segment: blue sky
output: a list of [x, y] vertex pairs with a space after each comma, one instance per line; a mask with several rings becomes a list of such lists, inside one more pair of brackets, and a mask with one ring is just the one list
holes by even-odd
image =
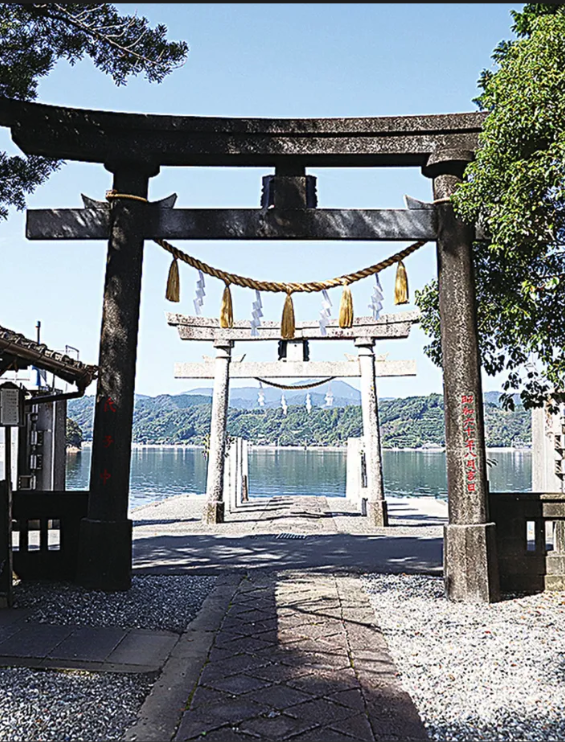
[[[73, 67], [62, 61], [39, 85], [40, 102], [83, 108], [185, 115], [255, 117], [348, 117], [445, 113], [475, 110], [476, 82], [482, 69], [491, 66], [490, 54], [499, 41], [510, 37], [510, 9], [521, 9], [521, 4], [492, 3], [484, 4], [130, 4], [117, 4], [123, 14], [135, 12], [169, 28], [169, 39], [186, 40], [190, 48], [187, 63], [157, 85], [136, 77], [119, 89], [87, 59]], [[0, 324], [34, 338], [36, 321], [42, 321], [42, 341], [54, 349], [79, 348], [81, 361], [97, 363], [106, 245], [98, 241], [69, 242], [27, 241], [24, 233], [25, 215], [13, 210], [7, 222], [0, 223], [0, 246], [3, 267], [0, 297]], [[294, 281], [321, 280], [365, 267], [398, 251], [405, 243], [303, 243], [177, 242], [181, 248], [218, 267], [257, 278]], [[170, 257], [150, 241], [145, 248], [136, 391], [143, 394], [178, 393], [203, 383], [172, 378], [174, 361], [195, 361], [214, 352], [209, 344], [183, 342], [165, 320], [166, 311], [192, 314], [196, 272], [181, 264], [181, 303], [172, 305], [163, 298]], [[415, 168], [387, 169], [313, 169], [308, 172], [317, 176], [320, 208], [403, 208], [403, 194], [430, 201], [432, 184]], [[210, 168], [164, 168], [149, 186], [152, 201], [177, 192], [179, 207], [258, 207], [262, 176], [272, 172], [266, 169]], [[80, 193], [102, 200], [112, 178], [102, 165], [68, 163], [28, 199], [29, 208], [81, 207]], [[379, 395], [389, 397], [442, 392], [441, 372], [422, 353], [427, 337], [416, 327], [408, 339], [379, 344], [377, 353], [388, 353], [390, 358], [416, 358], [418, 377], [380, 380]], [[406, 260], [411, 296], [436, 275], [435, 245], [430, 243]], [[312, 360], [337, 360], [354, 351], [351, 342], [311, 343]], [[237, 344], [235, 354], [247, 353], [247, 359], [276, 360], [276, 343]], [[318, 319], [320, 296], [295, 297], [296, 320]], [[368, 278], [352, 287], [356, 315], [367, 315], [373, 280]], [[217, 317], [223, 284], [209, 278], [203, 314]], [[250, 318], [253, 293], [236, 287], [232, 292], [236, 319]], [[394, 267], [381, 274], [387, 312], [412, 309], [413, 305], [397, 308], [393, 304]], [[265, 319], [279, 319], [284, 299], [280, 295], [263, 295]], [[18, 153], [6, 129], [0, 129], [0, 146]], [[500, 389], [500, 379], [485, 378], [484, 390]], [[336, 317], [341, 291], [330, 292]]]

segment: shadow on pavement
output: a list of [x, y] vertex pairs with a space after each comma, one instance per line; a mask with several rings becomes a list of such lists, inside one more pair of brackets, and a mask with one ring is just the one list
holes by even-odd
[[402, 572], [442, 574], [443, 539], [405, 536], [357, 535], [338, 534], [308, 535], [305, 539], [287, 540], [276, 539], [276, 535], [228, 536], [213, 534], [169, 535], [134, 539], [133, 551], [134, 572], [150, 574], [209, 573], [226, 570], [252, 569], [314, 569], [318, 571], [385, 572]]

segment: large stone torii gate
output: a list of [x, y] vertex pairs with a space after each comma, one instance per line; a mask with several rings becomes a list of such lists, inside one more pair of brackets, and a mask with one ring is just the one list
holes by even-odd
[[[244, 119], [132, 114], [64, 108], [0, 98], [0, 124], [11, 128], [12, 138], [24, 153], [61, 159], [102, 163], [113, 175], [113, 190], [146, 199], [150, 177], [157, 175], [161, 166], [246, 166], [275, 168], [262, 209], [173, 209], [171, 201], [155, 203], [116, 198], [108, 205], [85, 200], [85, 209], [28, 210], [27, 235], [30, 239], [108, 239], [88, 514], [81, 524], [79, 574], [83, 585], [108, 590], [127, 590], [131, 582], [132, 523], [127, 517], [133, 404], [144, 239], [371, 240], [436, 240], [437, 250], [443, 363], [449, 515], [444, 538], [444, 571], [447, 595], [454, 600], [493, 601], [499, 594], [494, 524], [488, 520], [486, 462], [472, 254], [474, 228], [459, 221], [447, 199], [461, 181], [466, 164], [473, 158], [485, 113], [346, 119]], [[433, 181], [434, 206], [412, 210], [316, 210], [308, 167], [375, 167], [416, 166]]]
[[[294, 340], [283, 341], [285, 357], [277, 361], [259, 362], [232, 360], [231, 355], [235, 341], [254, 341], [277, 340], [281, 337], [280, 324], [273, 322], [264, 322], [253, 335], [249, 322], [236, 322], [231, 329], [221, 329], [219, 320], [168, 313], [168, 324], [177, 327], [181, 340], [210, 340], [217, 350], [216, 358], [197, 363], [175, 363], [175, 378], [214, 379], [207, 485], [207, 500], [203, 519], [210, 524], [224, 521], [224, 476], [229, 388], [229, 378], [257, 378], [266, 379], [328, 377], [361, 378], [361, 401], [367, 468], [367, 514], [371, 523], [376, 526], [388, 525], [382, 470], [376, 377], [416, 375], [415, 361], [376, 360], [373, 349], [377, 340], [408, 337], [413, 323], [418, 322], [419, 312], [405, 312], [385, 316], [376, 321], [369, 317], [355, 318], [352, 328], [340, 328], [336, 320], [330, 321], [323, 335], [317, 322], [298, 322]], [[358, 357], [343, 361], [309, 361], [309, 342], [322, 339], [353, 340], [358, 350]]]

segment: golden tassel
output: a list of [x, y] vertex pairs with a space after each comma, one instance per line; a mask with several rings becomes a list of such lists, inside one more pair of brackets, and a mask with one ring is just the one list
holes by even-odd
[[220, 313], [220, 326], [223, 328], [233, 328], [234, 321], [233, 316], [233, 308], [230, 287], [229, 283], [226, 284], [223, 294]]
[[180, 302], [180, 283], [178, 261], [176, 257], [174, 257], [170, 266], [166, 289], [166, 299], [172, 302]]
[[395, 284], [395, 305], [404, 304], [409, 303], [409, 295], [407, 273], [404, 265], [402, 261], [398, 262]]
[[344, 283], [344, 287], [341, 299], [339, 313], [339, 326], [342, 328], [351, 328], [353, 325], [354, 312], [353, 311], [353, 303], [351, 291], [347, 283]]
[[287, 293], [287, 295], [284, 306], [281, 322], [281, 337], [286, 340], [295, 338], [295, 317], [292, 297], [291, 293]]

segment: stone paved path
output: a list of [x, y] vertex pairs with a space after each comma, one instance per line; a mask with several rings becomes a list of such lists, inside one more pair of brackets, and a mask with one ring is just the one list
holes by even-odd
[[55, 625], [26, 620], [34, 611], [17, 609], [2, 609], [0, 613], [0, 666], [22, 666], [40, 669], [81, 669], [90, 671], [146, 673], [160, 670], [179, 639], [179, 635], [169, 631], [138, 629], [124, 629], [116, 627], [98, 627], [71, 625]]
[[[403, 689], [369, 601], [357, 577], [299, 572], [271, 572], [253, 571], [235, 581], [225, 606], [215, 603], [212, 610], [223, 614], [202, 658], [199, 673], [192, 667], [193, 679], [185, 692], [182, 716], [166, 738], [178, 742], [201, 739], [210, 742], [252, 741], [339, 742], [386, 740], [428, 740], [426, 731], [409, 696]], [[146, 727], [137, 727], [124, 736], [126, 740], [153, 740]], [[175, 704], [177, 700], [172, 687], [163, 680], [161, 704]], [[149, 701], [154, 715], [159, 716], [159, 700], [154, 698]]]

